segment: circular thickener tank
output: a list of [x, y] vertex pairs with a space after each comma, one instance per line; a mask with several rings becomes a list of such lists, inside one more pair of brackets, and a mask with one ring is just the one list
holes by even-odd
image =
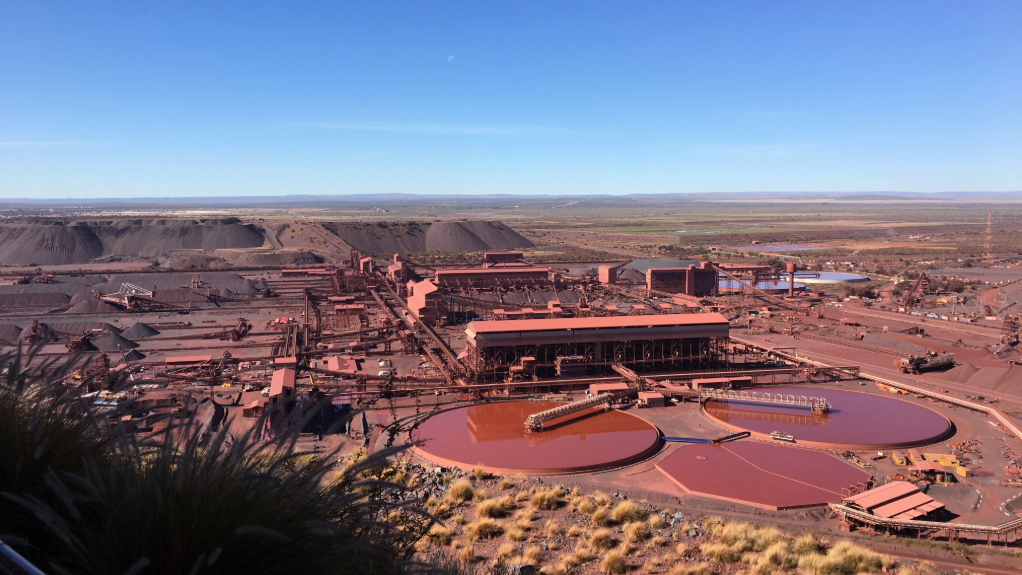
[[823, 284], [846, 283], [858, 283], [872, 281], [868, 277], [853, 273], [835, 272], [796, 272], [795, 277], [796, 281], [807, 284]]
[[441, 412], [428, 418], [411, 432], [410, 439], [415, 443], [414, 450], [421, 456], [439, 465], [472, 468], [477, 466], [494, 473], [511, 474], [520, 472], [533, 475], [559, 474], [607, 469], [642, 459], [656, 451], [660, 444], [659, 429], [641, 418], [621, 411], [597, 408], [547, 423], [543, 431], [527, 432], [523, 423], [529, 415], [566, 404], [562, 402], [513, 401], [473, 405]]
[[814, 413], [809, 407], [740, 400], [708, 400], [704, 405], [704, 413], [710, 419], [731, 429], [751, 432], [756, 436], [767, 438], [773, 431], [792, 436], [795, 443], [813, 447], [864, 449], [905, 448], [933, 444], [950, 437], [954, 430], [952, 423], [941, 414], [924, 406], [890, 396], [843, 390], [783, 386], [754, 390], [773, 395], [815, 397], [825, 398], [832, 408], [829, 413]]

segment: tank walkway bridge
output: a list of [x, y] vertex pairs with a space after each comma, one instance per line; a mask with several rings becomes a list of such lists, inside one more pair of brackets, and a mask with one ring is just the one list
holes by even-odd
[[699, 379], [747, 377], [753, 377], [753, 383], [759, 383], [758, 379], [765, 377], [770, 377], [783, 375], [812, 377], [821, 375], [836, 379], [857, 379], [860, 366], [830, 366], [821, 364], [819, 365], [800, 365], [788, 367], [739, 370], [718, 370], [694, 372], [666, 372], [644, 373], [645, 378], [686, 380]]
[[526, 431], [534, 432], [543, 431], [545, 424], [550, 421], [578, 413], [604, 404], [608, 405], [614, 401], [631, 394], [635, 393], [635, 389], [629, 389], [611, 393], [602, 393], [588, 399], [570, 403], [529, 415], [524, 422]]
[[[896, 381], [860, 371], [856, 368], [854, 377], [882, 384], [953, 405], [988, 414], [1009, 432], [1022, 441], [1022, 430], [1015, 422], [993, 407], [956, 398], [949, 395]], [[755, 349], [759, 349], [768, 354], [790, 361], [809, 366], [830, 367], [826, 364], [800, 356], [795, 348], [764, 348], [753, 342], [732, 337], [732, 340]], [[833, 367], [842, 372], [844, 368]]]
[[710, 399], [727, 403], [731, 401], [765, 404], [772, 404], [797, 407], [809, 407], [813, 413], [827, 413], [832, 409], [826, 398], [777, 393], [764, 393], [739, 390], [716, 389], [708, 388], [699, 390], [700, 401], [710, 400]]
[[957, 541], [963, 534], [981, 539], [984, 535], [989, 543], [996, 541], [1008, 544], [1019, 540], [1019, 536], [1022, 531], [1022, 517], [996, 526], [962, 524], [931, 521], [905, 520], [879, 517], [840, 503], [833, 503], [829, 505], [845, 524], [866, 526], [875, 531], [881, 530], [885, 532], [904, 531], [914, 531], [920, 539], [924, 534], [931, 539], [944, 535], [949, 542]]
[[808, 426], [825, 426], [829, 420], [829, 415], [825, 413], [814, 413], [803, 415], [775, 413], [750, 410], [740, 410], [732, 408], [722, 408], [707, 406], [703, 408], [707, 414], [718, 419], [729, 418], [776, 423], [790, 424]]

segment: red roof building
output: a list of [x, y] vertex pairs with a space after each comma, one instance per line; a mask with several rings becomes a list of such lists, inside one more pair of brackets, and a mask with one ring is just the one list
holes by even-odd
[[941, 515], [944, 505], [923, 493], [914, 484], [903, 481], [893, 481], [885, 485], [842, 499], [845, 504], [873, 514], [877, 517], [910, 520], [923, 518], [928, 519], [936, 519]]
[[272, 398], [282, 395], [290, 395], [294, 393], [295, 387], [295, 371], [292, 369], [279, 369], [274, 371], [271, 382], [269, 396]]

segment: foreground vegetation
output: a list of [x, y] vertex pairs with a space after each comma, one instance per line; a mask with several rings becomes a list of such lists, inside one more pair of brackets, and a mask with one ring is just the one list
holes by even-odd
[[714, 517], [690, 518], [596, 491], [571, 490], [521, 478], [488, 478], [479, 470], [467, 475], [452, 469], [445, 477], [447, 492], [426, 501], [431, 511], [444, 522], [435, 524], [417, 547], [422, 557], [446, 556], [464, 570], [506, 572], [512, 566], [531, 565], [543, 575], [567, 575], [571, 573], [697, 575], [742, 573], [752, 575], [849, 575], [884, 572], [912, 575], [931, 571], [931, 566], [899, 561], [843, 540], [829, 545], [813, 534], [786, 533], [780, 529]]
[[140, 439], [119, 424], [122, 411], [98, 418], [76, 390], [56, 383], [73, 380], [72, 370], [51, 365], [39, 366], [18, 355], [0, 358], [4, 372], [0, 395], [0, 537], [46, 572], [86, 574], [347, 573], [391, 573], [398, 572], [431, 522], [414, 503], [402, 502], [403, 485], [381, 480], [389, 452], [339, 466], [337, 454], [311, 455], [295, 449], [304, 409], [266, 414], [278, 419], [273, 440], [260, 442], [252, 433], [233, 438], [225, 429], [209, 429], [189, 413], [167, 423], [165, 431]]

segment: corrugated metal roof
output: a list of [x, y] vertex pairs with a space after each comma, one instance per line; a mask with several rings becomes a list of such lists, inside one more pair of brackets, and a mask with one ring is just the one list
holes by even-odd
[[873, 509], [873, 514], [879, 517], [890, 518], [934, 501], [931, 497], [921, 492], [917, 492], [882, 506]]
[[181, 356], [167, 357], [165, 361], [166, 364], [175, 364], [198, 363], [208, 362], [212, 360], [212, 354], [208, 354], [206, 355]]
[[269, 395], [272, 397], [283, 393], [284, 388], [295, 388], [295, 371], [291, 369], [279, 369], [274, 372], [271, 383]]
[[531, 331], [573, 330], [630, 327], [649, 327], [695, 325], [727, 325], [728, 321], [723, 315], [716, 313], [703, 313], [699, 314], [674, 314], [577, 318], [566, 318], [515, 320], [472, 321], [466, 331], [471, 337], [478, 333], [501, 333]]
[[492, 274], [502, 275], [527, 273], [532, 274], [547, 274], [550, 268], [544, 267], [529, 267], [513, 268], [502, 267], [498, 268], [491, 267], [487, 268], [440, 269], [436, 271], [436, 276], [439, 280], [442, 276], [459, 275]]
[[919, 491], [915, 485], [902, 481], [895, 481], [890, 483], [845, 499], [845, 501], [854, 503], [865, 509], [869, 509], [877, 507], [899, 498]]
[[696, 260], [682, 260], [659, 258], [650, 258], [646, 259], [640, 259], [634, 260], [623, 267], [638, 271], [639, 273], [644, 274], [650, 269], [671, 268], [686, 268], [691, 265], [697, 266], [701, 263]]
[[934, 461], [923, 460], [915, 463], [912, 468], [917, 470], [924, 471], [937, 471], [941, 472], [945, 470], [940, 464]]
[[596, 395], [603, 392], [623, 391], [628, 389], [628, 384], [621, 382], [617, 383], [603, 383], [591, 384], [589, 388], [591, 394]]

